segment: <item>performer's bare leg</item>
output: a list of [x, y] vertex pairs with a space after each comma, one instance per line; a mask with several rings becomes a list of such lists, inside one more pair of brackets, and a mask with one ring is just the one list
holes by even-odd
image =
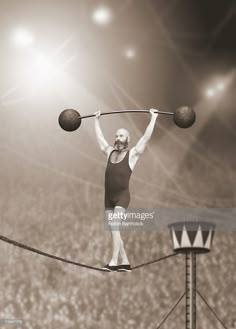
[[[113, 248], [112, 253], [112, 257], [110, 263], [109, 261], [109, 265], [114, 266], [116, 266], [118, 263], [118, 258], [120, 253], [122, 264], [129, 264], [129, 263], [125, 250], [123, 241], [120, 234], [119, 226], [118, 225], [115, 229], [111, 229]], [[125, 208], [121, 207], [118, 206], [114, 208], [114, 213], [120, 213], [120, 214], [125, 212]], [[121, 223], [121, 219], [120, 219], [116, 221]]]
[[129, 263], [129, 261], [124, 247], [124, 243], [121, 237], [120, 255], [121, 257], [121, 264], [124, 265], [128, 265]]

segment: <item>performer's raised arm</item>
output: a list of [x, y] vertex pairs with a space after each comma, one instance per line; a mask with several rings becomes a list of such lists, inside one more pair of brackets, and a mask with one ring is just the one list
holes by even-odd
[[142, 154], [143, 153], [145, 149], [147, 144], [151, 137], [155, 126], [156, 120], [158, 116], [158, 110], [154, 109], [150, 109], [151, 119], [149, 124], [146, 129], [144, 134], [140, 139], [136, 145], [135, 147], [135, 151], [140, 154]]
[[98, 111], [94, 113], [96, 115], [95, 118], [94, 122], [95, 126], [95, 130], [98, 143], [100, 148], [103, 153], [107, 155], [107, 153], [111, 147], [112, 150], [112, 146], [109, 145], [104, 136], [99, 122], [99, 119], [101, 115], [101, 113], [102, 112]]

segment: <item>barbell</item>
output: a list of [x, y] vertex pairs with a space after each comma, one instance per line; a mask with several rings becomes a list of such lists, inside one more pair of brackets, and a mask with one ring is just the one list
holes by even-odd
[[[60, 127], [64, 130], [70, 132], [74, 131], [80, 127], [82, 119], [84, 119], [96, 116], [96, 114], [92, 114], [81, 116], [79, 112], [73, 109], [64, 109], [60, 114], [58, 120]], [[176, 125], [181, 128], [187, 128], [193, 125], [196, 119], [196, 115], [194, 111], [191, 107], [187, 106], [182, 106], [178, 108], [173, 112], [166, 112], [157, 110], [159, 114], [173, 116], [173, 120]], [[116, 114], [129, 113], [149, 113], [151, 110], [115, 110], [117, 111], [105, 112], [101, 112], [101, 116], [104, 115]]]

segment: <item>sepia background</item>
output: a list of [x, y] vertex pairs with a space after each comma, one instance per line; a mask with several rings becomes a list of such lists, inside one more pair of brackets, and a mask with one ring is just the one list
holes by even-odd
[[[171, 117], [160, 115], [147, 149], [135, 168], [130, 184], [132, 208], [189, 207], [234, 208], [236, 203], [236, 151], [236, 117], [235, 104], [236, 70], [235, 23], [236, 5], [234, 0], [121, 0], [99, 1], [82, 0], [32, 1], [0, 0], [0, 35], [1, 39], [0, 60], [0, 192], [1, 234], [15, 240], [55, 255], [101, 268], [109, 260], [111, 249], [110, 234], [103, 227], [105, 157], [99, 150], [95, 136], [92, 118], [84, 120], [80, 128], [72, 133], [65, 132], [58, 126], [58, 116], [65, 108], [75, 108], [82, 115], [93, 113], [97, 110], [106, 111], [122, 109], [144, 109], [155, 108], [166, 111], [173, 111], [181, 105], [189, 105], [195, 109], [197, 117], [195, 124], [189, 130], [176, 127]], [[185, 289], [185, 257], [179, 255], [129, 273], [102, 273], [63, 263], [31, 253], [0, 241], [0, 319], [23, 319], [23, 328], [115, 328], [148, 328], [153, 329], [157, 327]], [[228, 328], [236, 328], [236, 275], [236, 232], [224, 231], [215, 233], [212, 251], [197, 258], [197, 287]], [[169, 231], [165, 231], [130, 231], [123, 234], [126, 247], [132, 266], [173, 253]], [[143, 134], [150, 119], [149, 114], [106, 115], [100, 119], [103, 132], [109, 143], [113, 145], [115, 129], [122, 127], [130, 130], [132, 147]], [[218, 328], [222, 326], [198, 297], [197, 302], [197, 327]], [[183, 300], [162, 328], [183, 328], [185, 320], [185, 306]]]

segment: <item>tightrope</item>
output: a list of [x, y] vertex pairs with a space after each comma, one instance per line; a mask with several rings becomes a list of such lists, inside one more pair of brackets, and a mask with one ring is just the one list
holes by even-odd
[[[0, 235], [0, 240], [18, 247], [41, 255], [50, 258], [67, 263], [75, 265], [81, 267], [89, 269], [103, 272], [107, 272], [107, 271], [103, 269], [98, 267], [92, 266], [78, 262], [77, 262], [60, 257], [50, 254], [35, 248], [29, 246], [4, 236]], [[132, 271], [133, 270], [152, 264], [160, 261], [173, 256], [177, 255], [177, 253], [175, 253], [168, 255], [139, 265], [132, 267]]]

